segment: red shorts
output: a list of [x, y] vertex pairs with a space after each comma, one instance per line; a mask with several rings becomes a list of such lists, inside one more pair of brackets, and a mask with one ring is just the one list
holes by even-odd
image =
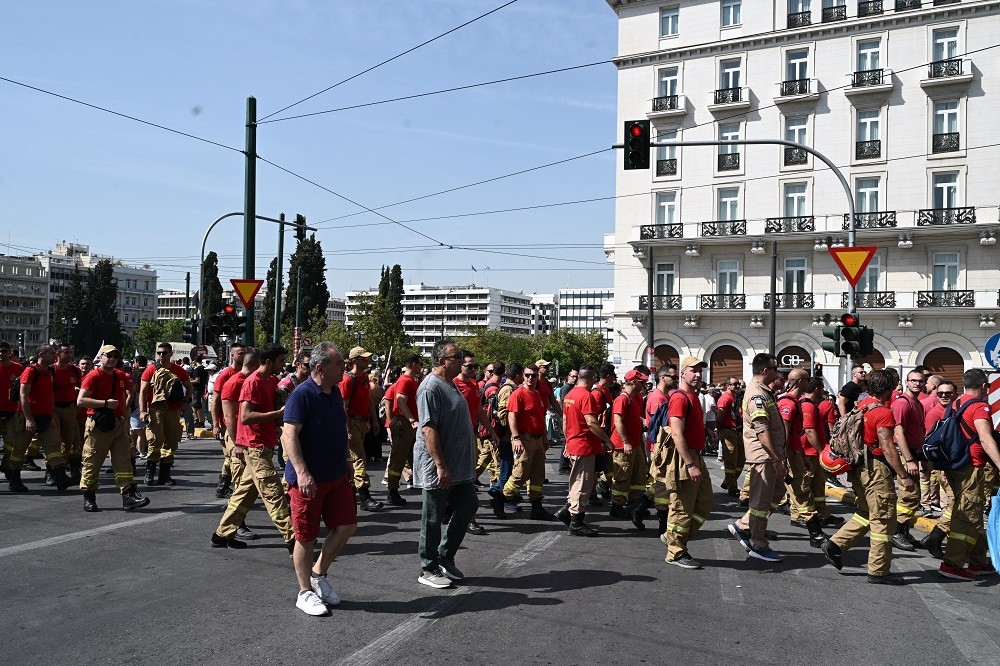
[[332, 530], [341, 525], [357, 524], [357, 515], [351, 478], [345, 476], [333, 481], [318, 483], [315, 496], [311, 498], [303, 497], [297, 485], [289, 486], [290, 508], [291, 518], [296, 540], [302, 542], [313, 542], [318, 535], [321, 516], [328, 530]]

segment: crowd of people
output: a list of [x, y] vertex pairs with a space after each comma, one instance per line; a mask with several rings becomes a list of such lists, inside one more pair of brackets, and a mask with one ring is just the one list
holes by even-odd
[[[782, 373], [774, 356], [763, 352], [751, 359], [752, 378], [726, 377], [709, 386], [702, 380], [707, 363], [693, 356], [652, 369], [639, 364], [620, 377], [614, 364], [573, 368], [562, 378], [549, 378], [550, 361], [480, 363], [451, 340], [438, 341], [428, 368], [414, 355], [386, 374], [369, 367], [371, 354], [359, 345], [345, 355], [330, 342], [296, 354], [286, 366], [287, 349], [273, 343], [256, 348], [233, 344], [225, 368], [210, 362], [174, 363], [170, 344], [159, 343], [153, 363], [139, 356], [127, 361], [115, 346], [103, 345], [95, 359], [75, 359], [69, 345], [42, 345], [25, 365], [13, 359], [10, 346], [0, 341], [0, 396], [1, 469], [14, 493], [28, 492], [20, 472], [44, 454], [45, 483], [62, 491], [78, 483], [87, 513], [98, 511], [97, 490], [107, 456], [125, 511], [148, 505], [135, 478], [144, 463], [144, 485], [174, 485], [172, 467], [184, 433], [209, 424], [223, 454], [216, 495], [229, 500], [210, 541], [213, 548], [245, 549], [256, 536], [244, 523], [258, 496], [289, 549], [299, 587], [296, 606], [310, 615], [322, 615], [340, 599], [325, 576], [357, 527], [357, 508], [373, 513], [407, 505], [402, 484], [422, 490], [418, 582], [439, 589], [465, 577], [454, 561], [466, 533], [486, 534], [476, 519], [482, 486], [489, 509], [498, 520], [521, 512], [526, 500], [528, 520], [564, 522], [571, 536], [595, 537], [599, 530], [586, 522], [587, 511], [602, 510], [644, 532], [654, 512], [667, 563], [687, 570], [702, 567], [690, 551], [716, 500], [708, 462], [714, 458], [722, 469], [721, 489], [742, 515], [726, 526], [751, 558], [773, 563], [783, 559], [771, 546], [770, 515], [783, 511], [839, 571], [846, 551], [869, 535], [868, 582], [899, 585], [904, 579], [890, 572], [893, 550], [926, 549], [941, 561], [939, 574], [962, 581], [997, 573], [988, 559], [983, 514], [999, 480], [1000, 454], [987, 402], [988, 378], [980, 369], [965, 371], [962, 388], [918, 365], [901, 380], [896, 370], [853, 366], [849, 383], [830, 394], [823, 379], [797, 367]], [[942, 472], [922, 458], [924, 439], [945, 416], [956, 410], [973, 442], [967, 464]], [[554, 446], [567, 481], [567, 497], [554, 514], [544, 506], [548, 453]], [[831, 435], [855, 421], [865, 449], [864, 461], [849, 465], [831, 451]], [[373, 496], [370, 467], [383, 431], [389, 434], [384, 503]], [[848, 484], [854, 492], [855, 511], [848, 521], [833, 515], [826, 503], [826, 487]], [[936, 527], [920, 540], [910, 532], [919, 517], [936, 518]], [[317, 556], [314, 552], [321, 521], [329, 531]]]

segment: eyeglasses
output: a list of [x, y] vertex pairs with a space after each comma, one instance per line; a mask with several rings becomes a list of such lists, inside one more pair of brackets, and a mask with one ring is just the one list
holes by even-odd
[[948, 391], [944, 392], [937, 392], [937, 396], [942, 397], [952, 397], [954, 394], [954, 392]]
[[926, 383], [926, 379], [922, 378], [916, 378], [914, 379], [907, 379], [908, 382], [922, 383]]
[[525, 378], [523, 379], [531, 379], [536, 378], [536, 374], [534, 373], [524, 373], [523, 377]]
[[472, 364], [463, 364], [463, 366], [462, 367], [474, 369], [478, 368], [478, 364], [474, 363], [470, 363]]
[[109, 352], [104, 355], [108, 358], [119, 358], [121, 357], [120, 353], [116, 352]]

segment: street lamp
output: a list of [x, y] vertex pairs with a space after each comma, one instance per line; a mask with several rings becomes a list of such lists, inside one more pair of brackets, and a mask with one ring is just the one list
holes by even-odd
[[78, 324], [79, 322], [77, 317], [62, 317], [61, 322], [66, 329], [66, 343], [71, 344], [72, 327]]

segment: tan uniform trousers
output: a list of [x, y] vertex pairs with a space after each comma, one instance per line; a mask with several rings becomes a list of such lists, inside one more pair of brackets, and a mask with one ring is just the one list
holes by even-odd
[[117, 418], [114, 430], [103, 432], [96, 427], [93, 418], [87, 417], [82, 456], [82, 468], [80, 489], [84, 491], [94, 491], [98, 490], [101, 467], [110, 453], [115, 482], [119, 492], [133, 484], [133, 471], [131, 463], [131, 440], [129, 436], [128, 417]]
[[845, 552], [859, 539], [869, 532], [870, 550], [868, 560], [868, 574], [876, 577], [889, 574], [892, 557], [891, 539], [896, 529], [896, 506], [897, 498], [892, 473], [888, 464], [879, 459], [869, 458], [868, 468], [861, 463], [848, 474], [856, 499], [856, 512], [830, 539]]
[[223, 443], [227, 464], [231, 480], [234, 486], [242, 476], [246, 464], [245, 460], [239, 458], [234, 455], [236, 446], [234, 437], [227, 428]]
[[506, 498], [513, 498], [521, 494], [521, 488], [526, 488], [529, 500], [541, 499], [543, 495], [543, 487], [545, 476], [545, 451], [543, 438], [522, 433], [520, 441], [523, 446], [523, 452], [516, 458], [511, 475], [503, 489], [503, 493]]
[[227, 444], [228, 432], [225, 433], [219, 441], [223, 456], [222, 466], [220, 470], [220, 474], [233, 479], [229, 454], [230, 452]]
[[720, 428], [720, 435], [725, 478], [722, 485], [723, 489], [736, 488], [739, 475], [745, 464], [745, 451], [743, 446], [741, 433], [733, 428]]
[[[921, 505], [921, 489], [919, 483], [915, 483], [913, 490], [908, 491], [903, 488], [901, 484], [897, 484], [897, 496], [896, 511], [898, 524], [911, 526], [916, 523], [917, 513]], [[917, 481], [920, 479], [913, 479]]]
[[147, 461], [151, 463], [161, 462], [171, 464], [182, 436], [180, 409], [170, 409], [165, 404], [151, 406], [148, 411], [147, 437], [148, 443], [148, 452]]
[[270, 517], [286, 543], [292, 541], [294, 537], [288, 501], [283, 489], [279, 474], [273, 463], [273, 449], [241, 447], [245, 460], [245, 466], [218, 527], [217, 533], [224, 538], [234, 537], [238, 528], [243, 522], [246, 515], [259, 495], [263, 501]]
[[622, 506], [639, 498], [646, 490], [646, 483], [648, 475], [648, 469], [645, 455], [640, 447], [636, 446], [632, 450], [632, 454], [625, 454], [623, 450], [615, 450], [612, 455], [611, 502], [616, 505]]
[[790, 519], [807, 522], [813, 518], [817, 513], [814, 500], [814, 494], [812, 490], [813, 474], [812, 470], [807, 467], [804, 453], [800, 450], [791, 450], [787, 452], [790, 475], [792, 479], [792, 483], [785, 483], [785, 488], [790, 499]]
[[960, 469], [946, 472], [952, 490], [955, 494], [954, 504], [951, 508], [951, 518], [948, 533], [948, 539], [943, 560], [953, 566], [964, 567], [970, 563], [987, 564], [987, 541], [985, 532], [983, 514], [987, 492], [983, 468], [977, 468], [970, 464]]
[[955, 507], [955, 498], [953, 490], [945, 474], [942, 470], [941, 475], [942, 484], [941, 485], [945, 492], [942, 497], [942, 501], [947, 500], [947, 505], [944, 509], [941, 516], [937, 519], [937, 527], [946, 534], [950, 531], [952, 517], [952, 513]]
[[803, 460], [811, 465], [809, 491], [811, 494], [817, 515], [822, 519], [828, 518], [832, 515], [827, 505], [826, 490], [826, 484], [828, 477], [827, 473], [820, 463], [818, 455], [809, 455], [803, 454]]
[[8, 463], [11, 470], [22, 470], [26, 453], [32, 443], [40, 447], [45, 454], [47, 465], [53, 469], [59, 468], [65, 465], [65, 460], [62, 456], [62, 440], [59, 427], [59, 420], [53, 417], [45, 431], [41, 433], [29, 433], [25, 427], [25, 419], [23, 413], [19, 412], [12, 418], [15, 420], [13, 444]]
[[920, 500], [921, 506], [928, 509], [934, 506], [940, 506], [941, 498], [941, 478], [944, 473], [934, 469], [931, 463], [923, 460], [920, 464], [920, 491], [921, 495]]
[[76, 403], [66, 407], [55, 406], [54, 419], [59, 420], [60, 433], [62, 440], [62, 454], [65, 459], [80, 459], [83, 443], [82, 433], [79, 426]]
[[499, 474], [499, 469], [498, 452], [491, 439], [487, 437], [485, 438], [477, 438], [478, 444], [478, 456], [475, 475], [477, 480], [483, 473], [483, 472], [489, 470], [491, 484], [495, 483]]
[[691, 481], [682, 459], [675, 452], [672, 461], [667, 471], [668, 486], [673, 486], [669, 504], [669, 516], [667, 526], [667, 560], [676, 560], [688, 551], [688, 541], [706, 521], [713, 507], [713, 495], [710, 475], [701, 454], [691, 450], [690, 454], [703, 474], [699, 482]]
[[596, 482], [595, 465], [596, 461], [594, 455], [586, 456], [580, 456], [568, 455], [571, 465], [568, 483], [569, 484], [567, 500], [569, 505], [569, 512], [574, 515], [585, 513], [585, 507]]
[[749, 495], [749, 509], [737, 522], [738, 526], [749, 534], [755, 548], [762, 549], [770, 547], [765, 534], [769, 516], [780, 504], [785, 492], [784, 476], [785, 468], [781, 461], [768, 461], [759, 463], [748, 463]]
[[369, 424], [369, 417], [348, 416], [348, 438], [350, 459], [354, 469], [353, 482], [356, 490], [369, 489], [371, 484], [366, 467], [367, 458], [364, 446], [365, 435]]
[[11, 456], [13, 452], [14, 446], [17, 416], [17, 413], [13, 413], [0, 421], [0, 436], [3, 440], [3, 459], [8, 460]]
[[386, 473], [387, 485], [390, 490], [399, 489], [403, 468], [412, 465], [412, 456], [413, 448], [416, 438], [416, 430], [404, 416], [394, 416], [390, 422], [390, 451]]

